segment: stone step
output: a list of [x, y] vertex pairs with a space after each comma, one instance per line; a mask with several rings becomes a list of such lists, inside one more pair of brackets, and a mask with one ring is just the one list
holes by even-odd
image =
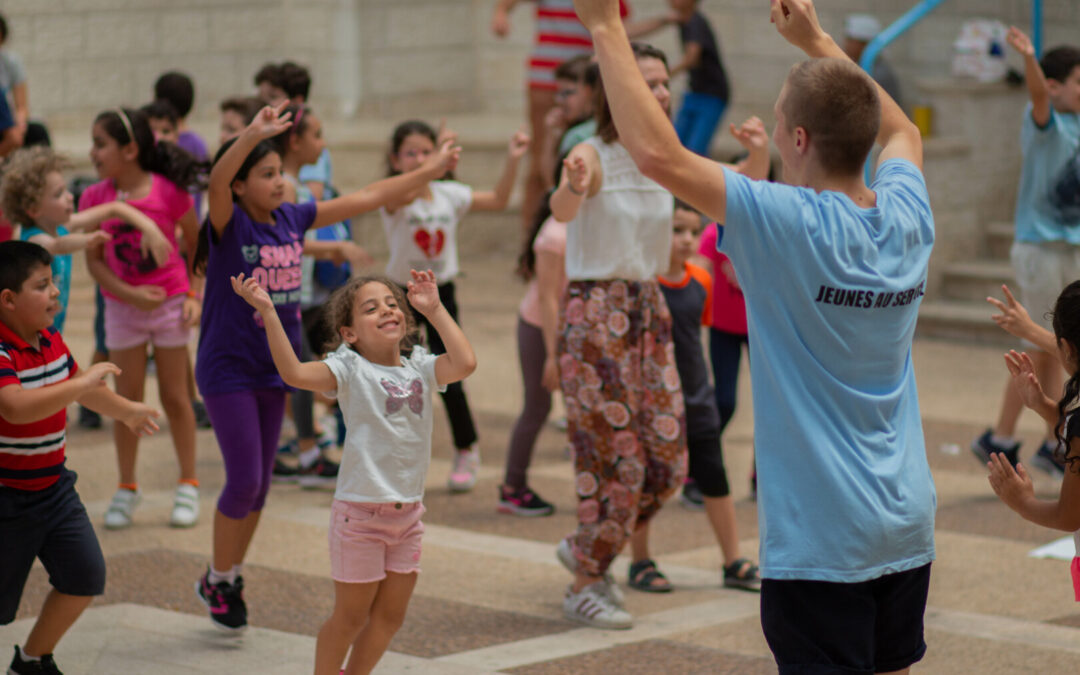
[[994, 308], [985, 302], [949, 300], [932, 300], [923, 302], [920, 307], [916, 335], [922, 338], [936, 338], [954, 340], [988, 345], [1015, 346], [1017, 340], [999, 328], [990, 317], [994, 312]]
[[996, 260], [1009, 260], [1010, 251], [1013, 241], [1015, 228], [1011, 222], [1005, 221], [989, 223], [986, 227], [986, 244], [987, 254], [992, 258]]
[[1008, 261], [981, 259], [973, 261], [956, 262], [948, 264], [943, 272], [942, 289], [943, 299], [968, 301], [978, 303], [984, 301], [987, 296], [1001, 296], [1001, 284], [1015, 285], [1014, 271]]

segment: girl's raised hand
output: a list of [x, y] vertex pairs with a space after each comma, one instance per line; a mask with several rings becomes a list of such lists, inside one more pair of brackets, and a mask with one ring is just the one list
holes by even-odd
[[433, 171], [440, 177], [455, 169], [460, 158], [461, 148], [455, 144], [455, 139], [446, 139], [439, 147], [438, 151], [429, 156], [422, 165], [421, 169]]
[[1034, 499], [1034, 491], [1032, 482], [1023, 465], [1019, 462], [1014, 469], [1002, 453], [992, 453], [988, 462], [989, 474], [988, 479], [996, 495], [1008, 506], [1015, 511], [1017, 511], [1026, 500]]
[[286, 99], [277, 105], [262, 108], [246, 129], [255, 135], [260, 140], [273, 137], [289, 129], [291, 125], [291, 113], [284, 112], [290, 101]]
[[1007, 43], [1015, 50], [1022, 55], [1026, 57], [1035, 55], [1034, 47], [1029, 38], [1025, 33], [1015, 26], [1011, 26], [1008, 30], [1006, 37]]
[[1012, 379], [1013, 386], [1027, 407], [1035, 409], [1037, 405], [1043, 402], [1045, 396], [1037, 376], [1034, 371], [1034, 365], [1032, 359], [1026, 352], [1021, 353], [1011, 350], [1003, 356]]
[[254, 278], [249, 278], [245, 279], [245, 275], [242, 273], [237, 276], [230, 277], [230, 279], [234, 292], [242, 298], [250, 305], [261, 313], [274, 310], [274, 306], [272, 301], [266, 290], [259, 286]]
[[758, 150], [766, 149], [769, 144], [769, 137], [764, 124], [762, 120], [756, 116], [752, 116], [739, 125], [730, 124], [730, 133], [747, 151], [751, 152]]
[[513, 159], [520, 159], [529, 149], [531, 143], [531, 139], [522, 126], [509, 140], [508, 155]]
[[422, 314], [426, 316], [437, 309], [441, 303], [438, 292], [438, 288], [435, 276], [431, 270], [421, 271], [411, 270], [412, 279], [407, 284], [407, 297], [412, 307]]
[[1002, 290], [1005, 297], [1005, 303], [993, 297], [987, 297], [987, 301], [1002, 313], [990, 316], [997, 325], [1007, 332], [1018, 337], [1024, 337], [1024, 331], [1032, 322], [1027, 311], [1016, 299], [1006, 285], [1002, 285]]
[[579, 195], [584, 195], [589, 186], [591, 179], [591, 173], [588, 165], [582, 157], [578, 156], [572, 156], [565, 159], [563, 163], [568, 183], [572, 193]]

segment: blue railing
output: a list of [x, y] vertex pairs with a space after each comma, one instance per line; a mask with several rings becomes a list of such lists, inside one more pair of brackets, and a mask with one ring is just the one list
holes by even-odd
[[[867, 72], [872, 72], [873, 65], [883, 49], [921, 20], [947, 0], [923, 0], [876, 36], [866, 47], [860, 59], [860, 66]], [[1041, 56], [1043, 35], [1042, 0], [1032, 0], [1032, 22], [1031, 39], [1037, 56]]]

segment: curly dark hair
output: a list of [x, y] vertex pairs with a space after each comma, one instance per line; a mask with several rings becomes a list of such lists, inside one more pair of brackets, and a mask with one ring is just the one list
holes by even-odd
[[[1052, 315], [1052, 325], [1055, 336], [1059, 344], [1063, 341], [1071, 345], [1075, 354], [1080, 345], [1080, 281], [1074, 281], [1064, 289], [1056, 300]], [[1080, 397], [1080, 370], [1072, 373], [1065, 386], [1063, 395], [1058, 404], [1059, 418], [1055, 433], [1058, 441], [1058, 447], [1055, 454], [1074, 471], [1080, 473], [1080, 454], [1072, 452], [1066, 421], [1068, 414], [1077, 414], [1077, 404]]]
[[400, 350], [403, 355], [409, 354], [414, 346], [420, 343], [417, 323], [408, 302], [405, 290], [387, 277], [379, 275], [369, 275], [353, 278], [333, 293], [324, 306], [324, 321], [333, 337], [325, 346], [328, 352], [336, 349], [342, 342], [340, 328], [350, 325], [358, 291], [364, 286], [370, 283], [381, 283], [390, 290], [402, 311], [405, 318], [405, 335], [401, 342]]

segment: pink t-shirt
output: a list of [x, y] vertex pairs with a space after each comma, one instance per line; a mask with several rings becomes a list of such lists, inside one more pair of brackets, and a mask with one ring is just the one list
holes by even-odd
[[730, 282], [724, 272], [724, 267], [731, 268], [730, 258], [717, 250], [718, 226], [714, 223], [710, 223], [703, 232], [699, 247], [699, 253], [711, 261], [713, 266], [712, 327], [723, 332], [739, 335], [747, 335], [747, 324], [745, 300], [741, 289]]
[[[533, 242], [533, 251], [537, 253], [544, 252], [554, 253], [561, 257], [565, 257], [567, 225], [551, 217], [544, 223]], [[519, 306], [519, 314], [525, 322], [536, 327], [541, 327], [542, 321], [538, 283], [535, 277], [528, 284], [525, 295]], [[567, 286], [565, 266], [560, 268], [560, 296]]]
[[[189, 291], [189, 283], [186, 265], [178, 250], [175, 233], [177, 221], [194, 207], [191, 195], [161, 175], [151, 173], [152, 181], [149, 194], [145, 198], [128, 200], [128, 203], [155, 221], [174, 248], [165, 266], [159, 267], [151, 257], [144, 257], [140, 249], [141, 233], [133, 226], [119, 219], [104, 221], [100, 227], [113, 237], [105, 246], [104, 260], [113, 273], [123, 281], [134, 286], [155, 285], [164, 289], [167, 298]], [[79, 210], [117, 200], [117, 193], [113, 180], [105, 180], [92, 185], [83, 192], [79, 202]], [[102, 288], [103, 295], [116, 298]]]

